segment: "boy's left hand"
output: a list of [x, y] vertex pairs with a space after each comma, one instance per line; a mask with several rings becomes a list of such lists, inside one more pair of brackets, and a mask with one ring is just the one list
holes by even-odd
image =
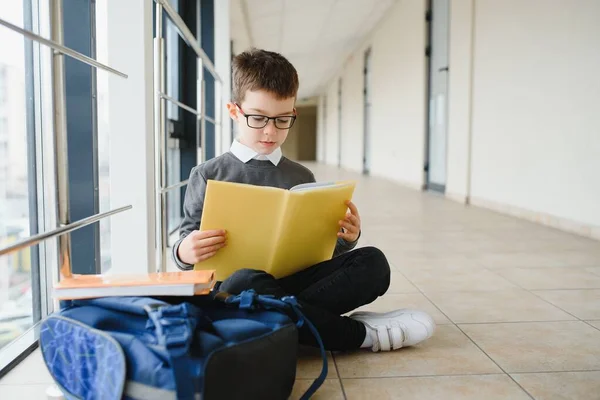
[[353, 242], [357, 240], [359, 236], [361, 228], [361, 224], [360, 217], [357, 207], [351, 201], [347, 201], [346, 204], [350, 210], [346, 215], [344, 220], [339, 221], [340, 226], [342, 227], [342, 231], [338, 233], [338, 237], [342, 238], [348, 242]]

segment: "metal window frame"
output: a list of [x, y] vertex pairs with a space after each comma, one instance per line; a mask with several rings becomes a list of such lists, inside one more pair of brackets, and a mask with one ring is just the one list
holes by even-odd
[[[39, 188], [42, 183], [40, 177], [40, 165], [36, 162], [40, 139], [37, 128], [40, 115], [37, 105], [38, 98], [35, 93], [39, 87], [39, 59], [38, 55], [39, 51], [34, 42], [24, 40], [25, 95], [27, 154], [27, 174], [28, 182], [29, 224], [31, 234], [37, 234], [40, 229], [40, 222], [43, 218], [43, 208], [40, 208]], [[32, 296], [32, 321], [34, 326], [46, 313], [44, 265], [41, 261], [43, 250], [38, 245], [29, 249], [30, 253], [31, 271], [30, 277]], [[0, 378], [9, 371], [37, 348], [36, 338], [27, 331], [14, 341], [0, 349]], [[34, 32], [39, 30], [39, 24], [37, 0], [23, 0], [23, 28]]]
[[[206, 134], [206, 122], [213, 123], [215, 130], [215, 135], [222, 133], [221, 117], [207, 118], [206, 113], [206, 81], [202, 72], [205, 68], [211, 75], [214, 80], [214, 85], [221, 86], [218, 92], [221, 97], [223, 82], [211, 60], [201, 47], [200, 43], [168, 0], [155, 0], [154, 53], [154, 134], [155, 156], [155, 191], [156, 207], [155, 211], [156, 223], [156, 272], [165, 272], [167, 265], [168, 228], [167, 213], [167, 196], [170, 191], [179, 189], [187, 184], [187, 180], [167, 186], [166, 165], [166, 100], [197, 115], [199, 123], [197, 140], [200, 150], [197, 154], [197, 164], [206, 161], [207, 157]], [[165, 15], [173, 23], [177, 31], [186, 44], [196, 53], [199, 65], [200, 89], [200, 104], [197, 110], [166, 95], [165, 82], [165, 54], [164, 21]], [[219, 108], [223, 100], [220, 96], [218, 100]]]
[[[37, 67], [35, 57], [34, 43], [30, 41], [24, 41], [25, 68], [26, 114], [27, 156], [28, 167], [27, 171], [28, 181], [28, 194], [35, 193], [35, 196], [29, 195], [29, 212], [30, 234], [39, 234], [39, 214], [43, 211], [39, 210], [38, 192], [39, 170], [36, 161], [36, 150], [38, 146], [38, 139], [36, 135], [36, 120], [37, 116], [35, 102], [36, 81], [35, 77]], [[32, 318], [34, 323], [42, 319], [42, 300], [41, 289], [42, 283], [40, 265], [40, 249], [38, 245], [30, 248], [32, 304]], [[34, 21], [33, 0], [23, 0], [23, 11], [24, 27], [29, 30], [34, 30]]]
[[[60, 277], [71, 276], [70, 237], [69, 233], [132, 207], [128, 206], [70, 223], [68, 216], [69, 201], [68, 180], [67, 136], [65, 115], [64, 56], [68, 56], [96, 68], [127, 78], [127, 75], [65, 46], [62, 29], [62, 0], [30, 0], [31, 23], [23, 29], [0, 18], [0, 25], [13, 31], [32, 41], [31, 47], [32, 55], [30, 62], [33, 67], [33, 76], [27, 79], [33, 82], [32, 92], [33, 102], [27, 105], [33, 107], [33, 118], [27, 122], [28, 129], [35, 132], [28, 137], [34, 141], [34, 146], [29, 145], [29, 155], [35, 157], [35, 181], [30, 184], [36, 194], [37, 228], [44, 233], [34, 235], [8, 247], [0, 250], [0, 256], [32, 246], [39, 246], [40, 252], [38, 269], [40, 293], [39, 315], [42, 319], [56, 308], [49, 295], [51, 285]], [[39, 322], [0, 352], [0, 378], [36, 348], [39, 337]], [[41, 134], [49, 130], [52, 134]]]

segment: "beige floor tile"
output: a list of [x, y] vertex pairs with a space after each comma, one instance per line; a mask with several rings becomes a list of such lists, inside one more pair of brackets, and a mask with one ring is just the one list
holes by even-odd
[[494, 360], [506, 371], [510, 373], [525, 372], [544, 372], [600, 369], [600, 332], [581, 321], [570, 321], [566, 322], [535, 322], [468, 325], [460, 325], [461, 329], [468, 335]]
[[524, 251], [492, 253], [489, 252], [477, 254], [475, 257], [481, 264], [488, 268], [494, 269], [499, 268], [530, 267], [557, 267], [566, 266], [564, 261], [560, 256], [564, 253], [560, 253], [549, 251], [531, 251], [531, 245], [525, 242]]
[[54, 382], [44, 363], [41, 351], [38, 349], [33, 352], [18, 365], [2, 378], [0, 384], [14, 385], [33, 384], [49, 384]]
[[583, 267], [600, 267], [600, 243], [598, 243], [598, 249], [595, 251], [570, 251], [564, 252], [561, 256], [562, 258], [568, 266]]
[[434, 270], [447, 268], [450, 269], [459, 269], [465, 267], [472, 267], [477, 266], [463, 254], [449, 253], [439, 253], [441, 252], [429, 253], [414, 252], [408, 253], [395, 254], [389, 257], [394, 259], [393, 265], [400, 271], [429, 270]]
[[387, 256], [397, 255], [401, 255], [412, 252], [432, 251], [441, 252], [450, 251], [454, 248], [449, 244], [424, 241], [412, 241], [408, 242], [399, 240], [394, 240], [388, 237], [389, 238], [378, 238], [374, 243], [375, 246], [380, 248]]
[[400, 272], [392, 270], [390, 285], [389, 289], [388, 289], [387, 293], [418, 293], [419, 291], [407, 278], [403, 276]]
[[600, 277], [600, 267], [588, 267], [590, 268], [586, 268], [586, 272], [587, 271], [596, 275], [599, 275]]
[[[497, 255], [519, 253], [529, 253], [537, 251], [543, 251], [548, 248], [548, 244], [534, 239], [519, 240], [512, 237], [511, 239], [505, 240], [498, 239], [494, 240], [480, 242], [476, 250], [479, 254], [484, 256], [489, 255], [495, 256], [495, 258], [487, 258], [487, 262], [483, 263], [486, 267], [493, 268], [499, 268], [506, 267], [505, 262], [510, 266], [514, 266], [514, 263], [523, 264], [514, 258], [511, 260], [503, 260], [502, 257], [498, 257]], [[549, 267], [555, 262], [555, 260], [551, 260]]]
[[345, 392], [349, 400], [375, 399], [380, 400], [394, 399], [403, 400], [478, 400], [482, 399], [491, 400], [526, 400], [531, 398], [524, 392], [507, 375], [492, 375], [452, 376], [424, 377], [396, 378], [361, 379], [344, 379], [343, 383]]
[[405, 271], [404, 274], [413, 284], [426, 293], [444, 291], [488, 291], [512, 289], [518, 289], [515, 285], [494, 272], [482, 268], [472, 267], [465, 267], [461, 268], [451, 268]]
[[584, 372], [537, 373], [525, 374], [512, 374], [513, 378], [537, 400], [591, 400], [600, 398], [600, 371]]
[[600, 276], [591, 273], [582, 268], [577, 268], [571, 267], [569, 268], [513, 268], [497, 270], [497, 273], [525, 289], [533, 290], [556, 289], [573, 289], [600, 288]]
[[[297, 366], [296, 377], [298, 379], [314, 379], [320, 375], [322, 367], [322, 359], [318, 349], [305, 346], [300, 346]], [[337, 377], [337, 374], [332, 355], [330, 352], [327, 352], [328, 358], [328, 378], [333, 378]]]
[[[387, 312], [402, 308], [407, 308], [421, 310], [427, 312], [434, 320], [438, 324], [450, 324], [451, 322], [421, 293], [396, 294], [388, 293], [369, 304], [364, 306], [363, 306], [354, 311]], [[352, 312], [347, 314], [348, 315], [352, 314]]]
[[535, 293], [542, 298], [581, 319], [600, 319], [600, 289], [587, 289], [585, 290], [553, 290], [535, 291]]
[[600, 320], [593, 320], [591, 321], [585, 321], [588, 323], [600, 330]]
[[47, 399], [46, 391], [50, 384], [29, 384], [25, 385], [23, 384], [17, 385], [0, 383], [0, 399], [11, 400], [43, 400]]
[[[344, 397], [339, 379], [327, 379], [323, 384], [311, 398], [311, 399], [343, 400]], [[290, 400], [295, 399], [299, 399], [310, 386], [314, 380], [300, 379], [295, 382], [295, 383]]]
[[389, 352], [373, 353], [367, 350], [348, 353], [334, 353], [340, 377], [345, 378], [436, 375], [483, 374], [500, 372], [499, 368], [458, 329], [451, 325], [438, 326], [432, 338], [415, 346]]
[[577, 320], [574, 317], [530, 293], [524, 290], [510, 290], [506, 291], [472, 292], [432, 292], [427, 294], [428, 298], [450, 318], [454, 323], [480, 323], [503, 322], [544, 321]]

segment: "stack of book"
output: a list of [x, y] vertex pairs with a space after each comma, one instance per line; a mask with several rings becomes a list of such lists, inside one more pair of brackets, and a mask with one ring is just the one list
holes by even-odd
[[105, 297], [124, 296], [190, 296], [208, 294], [216, 283], [214, 271], [206, 270], [192, 271], [123, 275], [73, 275], [63, 278], [54, 287], [54, 297], [59, 300], [66, 300]]

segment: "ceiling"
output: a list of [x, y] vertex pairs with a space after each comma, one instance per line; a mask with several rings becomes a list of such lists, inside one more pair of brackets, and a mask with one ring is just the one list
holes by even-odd
[[299, 72], [300, 86], [298, 97], [300, 100], [318, 95], [324, 91], [325, 86], [340, 69], [346, 60], [380, 21], [389, 9], [398, 0], [231, 0], [230, 12], [231, 36], [233, 43], [233, 50], [236, 54], [252, 46], [281, 53], [291, 61]]

